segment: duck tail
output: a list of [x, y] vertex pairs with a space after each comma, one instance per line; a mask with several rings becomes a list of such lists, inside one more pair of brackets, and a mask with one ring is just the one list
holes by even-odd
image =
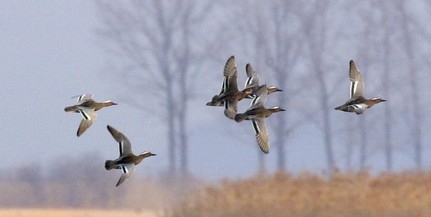
[[246, 119], [247, 117], [248, 116], [240, 113], [235, 115], [234, 119], [236, 122], [240, 122]]
[[105, 168], [106, 170], [110, 170], [116, 168], [117, 166], [115, 162], [115, 161], [110, 160], [106, 160], [105, 163]]
[[67, 112], [76, 112], [78, 110], [77, 106], [67, 106], [69, 107], [65, 107], [64, 111]]
[[337, 110], [338, 110], [346, 112], [352, 112], [356, 110], [354, 108], [350, 106], [342, 105], [343, 106], [339, 106], [334, 109]]

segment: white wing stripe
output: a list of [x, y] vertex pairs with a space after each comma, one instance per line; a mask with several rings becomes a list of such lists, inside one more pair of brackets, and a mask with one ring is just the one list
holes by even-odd
[[353, 97], [355, 93], [357, 88], [358, 82], [351, 82], [350, 89], [350, 98], [352, 98]]
[[122, 172], [126, 174], [127, 172], [128, 174], [128, 170], [126, 166], [121, 166], [122, 170]]
[[254, 77], [248, 77], [247, 81], [246, 79], [245, 88], [247, 88], [251, 83], [252, 85], [253, 78]]
[[79, 96], [78, 101], [78, 102], [82, 100], [82, 98], [87, 94], [83, 94]]
[[257, 103], [260, 97], [260, 96], [255, 95], [255, 96], [251, 102], [250, 106], [251, 106]]
[[85, 112], [81, 109], [79, 110], [78, 110], [80, 114], [81, 114], [83, 118], [87, 120], [91, 120], [91, 117]]
[[252, 121], [253, 127], [257, 135], [258, 133], [259, 135], [260, 131], [259, 127], [257, 123], [253, 118]]
[[125, 142], [121, 141], [119, 143], [119, 148], [120, 156], [124, 155], [123, 154], [123, 143]]

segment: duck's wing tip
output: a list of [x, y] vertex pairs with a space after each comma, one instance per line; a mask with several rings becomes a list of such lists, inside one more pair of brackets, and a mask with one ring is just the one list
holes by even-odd
[[77, 132], [77, 137], [80, 137], [93, 123], [94, 119], [82, 119], [79, 125]]
[[226, 62], [224, 70], [224, 74], [225, 78], [227, 76], [234, 76], [232, 75], [236, 74], [237, 69], [236, 64], [235, 57], [233, 56], [231, 56]]

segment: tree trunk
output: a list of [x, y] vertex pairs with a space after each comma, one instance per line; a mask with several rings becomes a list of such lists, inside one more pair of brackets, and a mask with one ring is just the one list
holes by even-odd
[[[383, 17], [382, 16], [383, 39], [382, 43], [383, 49], [383, 75], [382, 79], [383, 83], [383, 92], [385, 97], [390, 97], [390, 91], [390, 63], [391, 49], [390, 36], [393, 34], [391, 26], [391, 22], [388, 12], [386, 8], [385, 2], [380, 2], [382, 9], [381, 9]], [[385, 112], [384, 113], [384, 129], [385, 147], [386, 169], [391, 171], [393, 167], [392, 154], [393, 156], [392, 131], [392, 116], [391, 103], [389, 99], [384, 107]]]
[[402, 28], [404, 40], [404, 45], [407, 57], [408, 72], [409, 72], [408, 76], [411, 89], [411, 97], [410, 97], [412, 109], [411, 113], [413, 115], [412, 119], [411, 130], [411, 136], [414, 148], [414, 156], [416, 167], [418, 170], [422, 169], [422, 109], [420, 105], [420, 101], [419, 96], [420, 91], [417, 82], [418, 78], [417, 75], [417, 71], [415, 61], [415, 55], [412, 34], [409, 27], [409, 17], [407, 13], [404, 1], [398, 1], [397, 4], [401, 13], [402, 18], [401, 21]]
[[360, 138], [360, 170], [364, 170], [366, 166], [367, 154], [367, 133], [366, 118], [365, 116], [361, 116], [359, 120]]
[[[335, 161], [333, 153], [332, 140], [332, 127], [330, 117], [330, 110], [328, 109], [323, 109], [323, 115], [322, 113], [323, 119], [323, 125], [324, 141], [327, 159], [327, 163], [328, 169], [331, 173], [335, 171], [336, 167], [335, 165]], [[321, 104], [322, 108], [329, 108], [328, 100], [326, 92], [322, 92], [322, 95], [326, 97], [321, 99]], [[325, 88], [320, 88], [323, 89], [327, 89]], [[325, 84], [321, 84], [322, 86]]]

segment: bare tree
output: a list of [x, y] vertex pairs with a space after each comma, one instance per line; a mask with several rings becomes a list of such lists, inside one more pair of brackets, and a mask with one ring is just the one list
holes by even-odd
[[391, 3], [383, 1], [379, 1], [378, 6], [382, 14], [381, 19], [382, 39], [381, 38], [382, 59], [382, 63], [383, 71], [382, 75], [383, 85], [383, 94], [387, 97], [388, 101], [384, 109], [384, 132], [385, 144], [386, 170], [392, 170], [393, 166], [393, 156], [392, 127], [392, 116], [391, 102], [389, 98], [390, 96], [391, 89], [389, 80], [391, 79], [391, 64], [390, 60], [391, 56], [391, 39], [394, 33], [393, 22], [393, 14], [391, 10]]
[[418, 82], [418, 72], [416, 59], [415, 44], [415, 38], [414, 34], [417, 34], [417, 29], [420, 28], [414, 21], [408, 13], [406, 6], [406, 2], [402, 1], [396, 1], [396, 6], [400, 14], [401, 18], [401, 25], [402, 37], [404, 41], [402, 44], [404, 47], [405, 54], [407, 59], [408, 73], [408, 80], [410, 87], [410, 91], [411, 95], [410, 98], [412, 110], [411, 114], [412, 114], [411, 134], [411, 139], [413, 143], [415, 157], [414, 157], [417, 170], [422, 168], [422, 153], [423, 149], [422, 138], [422, 109], [420, 105], [420, 99], [419, 94], [420, 92]]
[[[256, 7], [256, 5], [252, 5], [251, 7], [245, 7], [239, 3], [240, 13], [244, 14], [243, 18], [237, 24], [242, 34], [245, 38], [251, 37], [250, 47], [248, 43], [245, 43], [245, 46], [249, 46], [250, 52], [245, 52], [252, 54], [252, 61], [250, 62], [253, 66], [254, 70], [257, 70], [260, 76], [261, 77], [265, 77], [266, 73], [258, 69], [262, 68], [265, 61], [264, 58], [264, 42], [266, 39], [265, 28], [262, 17], [265, 12], [263, 7]], [[266, 173], [265, 155], [262, 154], [261, 150], [257, 150], [258, 162], [258, 173]]]
[[[386, 103], [383, 116], [384, 122], [383, 139], [386, 169], [391, 170], [394, 166], [393, 157], [397, 142], [401, 141], [400, 133], [396, 135], [392, 132], [396, 132], [395, 117], [405, 117], [400, 120], [405, 120], [410, 128], [407, 141], [412, 141], [415, 162], [417, 170], [421, 168], [423, 147], [422, 140], [422, 122], [423, 124], [422, 108], [420, 100], [420, 86], [418, 85], [419, 77], [418, 75], [420, 66], [419, 57], [421, 50], [417, 45], [425, 42], [419, 37], [428, 38], [424, 32], [425, 27], [421, 26], [415, 19], [414, 15], [409, 13], [409, 9], [404, 1], [398, 1], [390, 3], [382, 1], [371, 1], [362, 2], [363, 9], [358, 13], [363, 23], [364, 28], [360, 38], [359, 55], [364, 69], [367, 71], [375, 66], [381, 67], [382, 83], [383, 94], [385, 98], [391, 98], [402, 92], [408, 101], [402, 106], [393, 106], [394, 98]], [[370, 128], [365, 122], [364, 117], [361, 117], [360, 124], [361, 136], [360, 165], [363, 169], [367, 156], [367, 140], [366, 135]], [[396, 77], [406, 76], [404, 87], [395, 92]], [[397, 111], [396, 107], [404, 107], [402, 111]], [[368, 125], [371, 120], [367, 119]], [[403, 65], [398, 63], [403, 61]]]
[[330, 113], [331, 112], [329, 103], [330, 95], [330, 91], [328, 80], [326, 76], [326, 70], [325, 66], [326, 62], [324, 54], [329, 45], [328, 36], [329, 26], [327, 20], [327, 16], [330, 5], [330, 2], [325, 0], [312, 2], [311, 8], [303, 24], [304, 38], [306, 39], [307, 49], [310, 60], [310, 70], [312, 71], [312, 75], [316, 80], [318, 91], [318, 96], [314, 98], [318, 101], [318, 105], [321, 109], [322, 119], [322, 124], [321, 128], [323, 133], [327, 160], [327, 164], [329, 172], [333, 172], [336, 168], [332, 139], [332, 127]]
[[[375, 53], [369, 47], [376, 47], [378, 43], [373, 33], [378, 31], [379, 27], [378, 21], [375, 15], [377, 11], [372, 9], [372, 2], [366, 1], [362, 3], [366, 4], [358, 13], [362, 22], [363, 29], [361, 30], [358, 46], [358, 57], [361, 59], [362, 65], [361, 69], [366, 72], [370, 72], [372, 67], [370, 65], [374, 64], [373, 60], [376, 59], [376, 55], [372, 53]], [[367, 127], [367, 116], [364, 115], [359, 118], [359, 128], [358, 126], [360, 136], [359, 161], [359, 166], [360, 170], [364, 170], [366, 166], [366, 162], [368, 158], [368, 141], [367, 139], [369, 127]]]
[[[304, 5], [297, 1], [275, 1], [270, 7], [272, 30], [267, 40], [273, 43], [266, 45], [266, 64], [272, 71], [276, 80], [276, 85], [281, 88], [296, 86], [294, 85], [289, 85], [288, 82], [292, 78], [291, 71], [297, 63], [298, 59], [302, 53], [304, 42], [300, 34], [298, 34], [300, 21], [302, 14], [299, 12], [303, 11], [301, 7]], [[289, 135], [298, 125], [288, 121], [288, 113], [281, 113], [279, 118], [276, 119], [276, 124], [274, 132], [274, 144], [277, 148], [277, 167], [279, 171], [286, 171], [286, 140]], [[287, 94], [283, 93], [284, 94], [277, 94], [277, 100], [280, 105], [288, 107], [289, 105]], [[296, 89], [290, 88], [288, 91], [290, 96], [291, 95], [295, 94], [303, 88]]]
[[[152, 115], [157, 115], [166, 122], [167, 128], [169, 165], [168, 174], [175, 175], [177, 168], [177, 153], [179, 149], [180, 163], [180, 172], [184, 175], [188, 173], [188, 157], [187, 152], [188, 137], [187, 123], [188, 105], [192, 97], [193, 78], [199, 65], [195, 61], [202, 58], [197, 47], [192, 45], [200, 40], [197, 29], [201, 29], [211, 4], [207, 2], [197, 1], [161, 1], [157, 0], [143, 1], [128, 0], [121, 3], [102, 1], [98, 2], [104, 26], [100, 32], [102, 36], [106, 37], [113, 45], [113, 49], [119, 56], [125, 60], [122, 76], [126, 81], [127, 86], [133, 91], [138, 91], [146, 94], [139, 94], [132, 99], [132, 103], [146, 110]], [[160, 103], [162, 110], [156, 109], [153, 103], [148, 104], [149, 98]]]
[[[301, 8], [304, 4], [296, 1], [284, 0], [262, 2], [258, 1], [246, 6], [240, 5], [240, 13], [243, 15], [237, 24], [243, 37], [250, 42], [243, 44], [248, 52], [245, 54], [254, 60], [252, 64], [259, 74], [261, 78], [261, 83], [270, 81], [269, 77], [273, 77], [274, 83], [268, 83], [268, 85], [274, 85], [282, 89], [289, 87], [286, 91], [291, 95], [296, 93], [302, 89], [291, 88], [297, 86], [287, 84], [292, 77], [290, 72], [296, 64], [301, 53], [302, 55], [303, 41], [299, 32], [299, 25], [301, 17]], [[288, 113], [280, 113], [275, 121], [275, 126], [271, 132], [272, 144], [277, 155], [277, 170], [282, 171], [286, 171], [286, 141], [290, 133], [299, 125], [288, 121]], [[270, 96], [277, 99], [277, 103], [282, 107], [289, 107], [289, 101], [286, 92], [282, 92]], [[264, 157], [259, 153], [260, 170], [264, 171]]]

